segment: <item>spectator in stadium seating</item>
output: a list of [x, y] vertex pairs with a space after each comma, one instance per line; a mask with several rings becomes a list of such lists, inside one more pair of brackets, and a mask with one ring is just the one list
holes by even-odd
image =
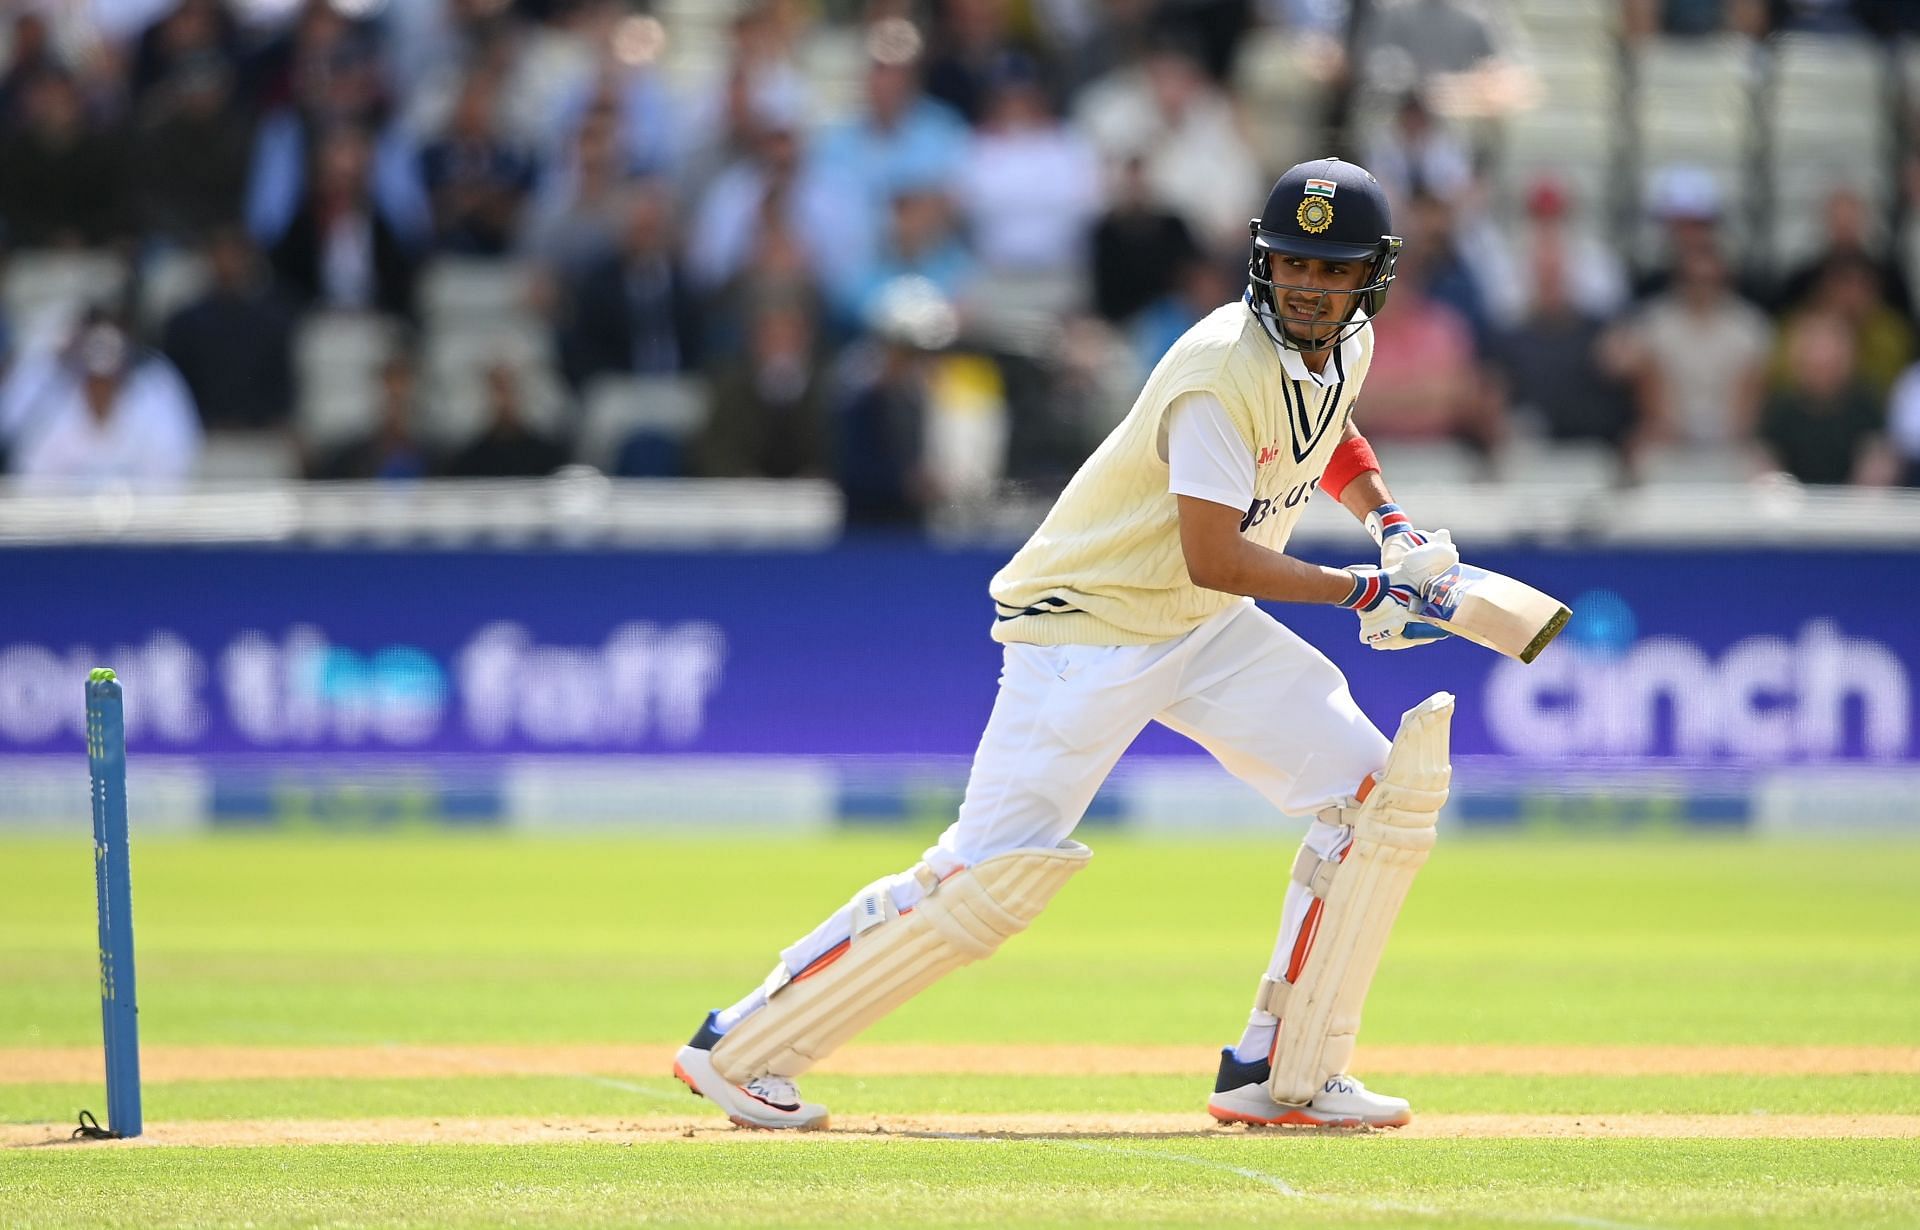
[[1499, 443], [1498, 425], [1489, 408], [1470, 322], [1454, 307], [1430, 294], [1430, 254], [1410, 244], [1399, 259], [1391, 304], [1374, 323], [1374, 350], [1360, 423], [1369, 438], [1430, 441], [1463, 440], [1490, 449]]
[[201, 434], [191, 395], [166, 359], [137, 351], [125, 331], [113, 322], [98, 320], [83, 331], [50, 381], [40, 387], [11, 457], [13, 472], [24, 485], [96, 488], [123, 483], [150, 489], [177, 486], [189, 477], [201, 446]]
[[797, 61], [791, 6], [774, 3], [753, 3], [734, 16], [730, 29], [730, 48], [727, 67], [717, 87], [690, 105], [679, 182], [684, 200], [700, 200], [720, 173], [739, 161], [755, 159], [771, 116], [792, 124], [807, 112], [809, 88]]
[[577, 387], [602, 371], [664, 376], [698, 370], [704, 357], [701, 323], [695, 295], [676, 255], [671, 191], [666, 184], [648, 182], [630, 188], [621, 215], [621, 249], [591, 266], [566, 296], [557, 342], [566, 378]]
[[[1616, 250], [1576, 216], [1577, 210], [1570, 188], [1553, 176], [1541, 176], [1529, 188], [1525, 199], [1526, 221], [1518, 246], [1516, 266], [1524, 270], [1532, 265], [1544, 250], [1551, 249], [1560, 280], [1558, 289], [1568, 305], [1590, 318], [1611, 319], [1624, 309], [1628, 298], [1627, 275]], [[1532, 308], [1537, 284], [1521, 275], [1515, 278], [1515, 309], [1523, 314]]]
[[[865, 223], [869, 219], [864, 196], [853, 200], [803, 159], [797, 98], [772, 91], [753, 94], [757, 136], [752, 156], [735, 161], [714, 178], [694, 210], [687, 247], [688, 272], [703, 291], [713, 293], [743, 275], [772, 219], [800, 240], [812, 269], [821, 270], [837, 259], [840, 269], [856, 272], [871, 259], [872, 239], [864, 230], [850, 229], [841, 215], [850, 209]], [[828, 251], [836, 236], [843, 245], [831, 258]]]
[[1396, 110], [1393, 123], [1379, 134], [1367, 154], [1367, 165], [1398, 206], [1419, 196], [1428, 195], [1450, 201], [1466, 190], [1473, 175], [1467, 147], [1432, 113], [1419, 90], [1406, 92]]
[[[655, 18], [627, 18], [639, 24], [616, 31], [610, 21], [595, 50], [600, 57], [599, 70], [559, 103], [557, 125], [547, 139], [550, 144], [562, 144], [585, 114], [600, 105], [611, 105], [620, 120], [618, 132], [624, 144], [624, 160], [635, 175], [651, 177], [673, 175], [683, 156], [685, 118], [679, 111], [654, 60], [661, 48], [664, 34]], [[601, 5], [611, 15], [620, 14], [620, 8]]]
[[1536, 244], [1530, 255], [1529, 278], [1532, 299], [1522, 321], [1496, 338], [1491, 355], [1496, 394], [1514, 415], [1529, 420], [1552, 440], [1597, 440], [1623, 449], [1633, 424], [1634, 406], [1625, 377], [1626, 359], [1606, 320], [1575, 301], [1567, 250], [1559, 244]]
[[[536, 21], [524, 6], [503, 6], [491, 0], [418, 0], [410, 4], [385, 4], [382, 52], [398, 94], [399, 119], [408, 132], [426, 135], [444, 130], [468, 81], [477, 74], [493, 81], [496, 93], [492, 114], [499, 137], [516, 149], [544, 157], [566, 144], [588, 98], [594, 98], [597, 65], [613, 38], [607, 0], [571, 0], [564, 12]], [[437, 20], [431, 9], [443, 9]]]
[[1227, 276], [1229, 271], [1221, 261], [1194, 253], [1177, 268], [1170, 291], [1146, 306], [1131, 321], [1130, 332], [1134, 353], [1141, 370], [1150, 370], [1185, 331], [1238, 293], [1238, 279]]
[[[818, 218], [817, 267], [824, 279], [838, 282], [841, 270], [865, 271], [872, 263], [875, 237], [885, 230], [892, 197], [904, 186], [947, 188], [965, 157], [970, 134], [966, 124], [952, 109], [923, 95], [920, 79], [922, 40], [914, 25], [902, 18], [886, 18], [874, 23], [868, 30], [864, 107], [851, 119], [822, 131], [813, 149], [809, 169], [833, 196], [835, 207]], [[842, 299], [859, 293], [843, 283], [836, 288]]]
[[241, 40], [236, 22], [218, 0], [181, 0], [142, 32], [132, 51], [128, 75], [128, 88], [136, 109], [145, 109], [155, 91], [171, 89], [184, 68], [211, 60], [233, 74], [241, 60]]
[[432, 469], [430, 453], [416, 436], [417, 384], [413, 361], [407, 354], [395, 354], [382, 365], [379, 375], [379, 399], [375, 426], [363, 435], [349, 440], [320, 455], [309, 466], [308, 477], [325, 480], [412, 480], [428, 476]]
[[[1908, 487], [1920, 487], [1920, 363], [1907, 369], [1896, 383], [1887, 404], [1887, 424], [1891, 459], [1896, 472], [1894, 480]], [[4, 415], [0, 413], [0, 428], [4, 428]], [[4, 402], [0, 400], [0, 409], [4, 409]]]
[[762, 300], [751, 313], [744, 358], [719, 368], [714, 379], [711, 414], [693, 450], [695, 470], [705, 476], [782, 478], [825, 475], [831, 473], [825, 405], [826, 392], [811, 304], [805, 297], [786, 294]]
[[310, 0], [286, 38], [263, 56], [261, 95], [265, 110], [257, 126], [247, 195], [246, 220], [254, 239], [267, 249], [279, 244], [311, 191], [310, 173], [326, 161], [319, 148], [328, 134], [347, 126], [365, 134], [367, 195], [388, 230], [412, 249], [429, 241], [432, 231], [431, 211], [421, 179], [417, 145], [405, 125], [392, 121], [380, 47], [370, 26], [346, 19], [328, 0]]
[[1100, 317], [1119, 325], [1172, 290], [1174, 273], [1200, 252], [1183, 217], [1160, 206], [1148, 182], [1144, 157], [1135, 155], [1120, 162], [1111, 206], [1094, 227], [1091, 244], [1091, 267], [1094, 306]]
[[1848, 322], [1832, 315], [1808, 314], [1787, 328], [1788, 384], [1767, 398], [1758, 433], [1779, 468], [1806, 483], [1886, 482], [1894, 476], [1884, 442], [1885, 419], [1880, 402], [1857, 377], [1853, 331]]
[[[298, 0], [294, 16], [251, 55], [251, 74], [257, 85], [257, 104], [265, 111], [288, 109], [316, 114], [317, 118], [339, 120], [342, 107], [351, 110], [350, 118], [365, 119], [368, 109], [385, 103], [386, 90], [380, 69], [383, 59], [381, 28], [374, 22], [358, 19], [331, 0]], [[370, 66], [377, 70], [370, 77], [365, 70]]]
[[1714, 243], [1702, 243], [1681, 251], [1671, 288], [1651, 299], [1639, 313], [1631, 334], [1639, 406], [1640, 444], [1675, 443], [1698, 446], [1736, 446], [1752, 439], [1757, 422], [1772, 331], [1768, 318], [1734, 290], [1725, 262]]
[[1028, 62], [1012, 61], [986, 84], [979, 127], [957, 181], [957, 199], [974, 246], [986, 270], [1017, 273], [1078, 274], [1090, 227], [1101, 208], [1101, 170], [1090, 144], [1054, 115], [1036, 69]]
[[1831, 264], [1838, 262], [1865, 262], [1871, 269], [1882, 301], [1910, 322], [1914, 319], [1914, 305], [1906, 278], [1897, 267], [1872, 240], [1873, 222], [1868, 202], [1857, 189], [1844, 185], [1830, 193], [1823, 205], [1825, 233], [1822, 250], [1782, 277], [1773, 304], [1776, 311], [1787, 311], [1809, 300]]
[[588, 267], [617, 249], [622, 188], [630, 182], [618, 135], [618, 120], [612, 107], [597, 107], [583, 119], [565, 156], [551, 166], [525, 211], [520, 247], [563, 279], [575, 279]]
[[[443, 117], [457, 90], [458, 77], [504, 53], [510, 57], [520, 49], [510, 46], [531, 20], [538, 20], [529, 4], [497, 0], [411, 0], [407, 3], [385, 3], [381, 23], [383, 52], [390, 65], [390, 77], [410, 95], [409, 108], [422, 130], [433, 128]], [[570, 13], [594, 7], [589, 3], [569, 4]], [[578, 59], [591, 59], [591, 51]]]
[[0, 137], [4, 137], [26, 123], [25, 100], [29, 84], [43, 73], [60, 70], [61, 66], [54, 50], [46, 15], [28, 9], [13, 16], [8, 60], [0, 73]]
[[232, 223], [214, 231], [203, 248], [211, 283], [205, 294], [176, 313], [164, 326], [162, 347], [190, 388], [204, 424], [209, 427], [256, 429], [282, 425], [291, 418], [295, 393], [292, 356], [296, 308], [272, 280], [243, 229]]
[[305, 307], [332, 310], [376, 310], [404, 317], [412, 316], [418, 263], [412, 249], [375, 199], [369, 177], [372, 147], [366, 132], [344, 124], [320, 135], [313, 183], [307, 197], [270, 253], [272, 264], [285, 285]]
[[[1835, 254], [1822, 264], [1818, 278], [1789, 315], [1790, 321], [1804, 315], [1832, 316], [1844, 322], [1852, 332], [1855, 361], [1860, 378], [1876, 398], [1884, 399], [1895, 381], [1914, 357], [1914, 333], [1907, 321], [1881, 298], [1882, 283], [1878, 266], [1863, 254]], [[1783, 333], [1776, 348], [1770, 375], [1776, 387], [1787, 380], [1790, 366], [1787, 339]]]
[[[1669, 290], [1685, 255], [1705, 247], [1725, 252], [1725, 237], [1722, 232], [1722, 190], [1710, 171], [1690, 163], [1665, 166], [1654, 175], [1650, 192], [1650, 210], [1664, 234], [1660, 251], [1634, 271], [1631, 288], [1632, 299], [1642, 303]], [[1756, 304], [1765, 302], [1764, 290], [1743, 269], [1728, 270], [1731, 287], [1744, 298]]]
[[1139, 67], [1120, 70], [1086, 88], [1077, 105], [1076, 120], [1106, 157], [1117, 160], [1136, 155], [1143, 158], [1154, 195], [1181, 215], [1202, 246], [1210, 251], [1244, 253], [1247, 241], [1246, 201], [1262, 199], [1269, 185], [1241, 128], [1230, 99], [1208, 79], [1191, 49], [1177, 42], [1158, 43]]
[[1425, 295], [1452, 308], [1470, 327], [1476, 350], [1483, 350], [1489, 344], [1494, 327], [1487, 292], [1475, 270], [1463, 256], [1456, 237], [1454, 212], [1445, 199], [1422, 191], [1409, 200], [1404, 226], [1408, 247], [1418, 250]]
[[103, 304], [85, 306], [64, 331], [64, 337], [51, 331], [38, 331], [38, 336], [13, 335], [0, 375], [0, 453], [30, 432], [42, 417], [43, 392], [54, 388], [77, 368], [78, 343], [90, 328], [98, 324], [120, 325], [116, 313]]
[[124, 232], [126, 222], [122, 140], [116, 132], [90, 128], [76, 81], [64, 71], [44, 70], [23, 83], [24, 125], [0, 141], [0, 216], [6, 219], [10, 244], [17, 248], [98, 246]]
[[842, 399], [836, 416], [838, 468], [850, 522], [872, 524], [917, 522], [937, 495], [926, 457], [929, 377], [932, 357], [952, 343], [957, 330], [954, 312], [935, 287], [921, 279], [904, 278], [878, 298], [868, 319], [869, 335], [843, 357]]
[[925, 75], [927, 96], [949, 106], [974, 127], [987, 122], [994, 92], [1011, 65], [1019, 65], [1019, 71], [1031, 73], [1035, 85], [1045, 97], [1049, 86], [1042, 76], [1035, 48], [1014, 37], [1007, 0], [947, 0], [939, 9], [932, 33], [933, 52], [928, 57]]
[[206, 51], [171, 59], [167, 77], [153, 84], [136, 114], [136, 134], [131, 161], [133, 207], [145, 235], [184, 243], [241, 215], [253, 140], [253, 121], [236, 100], [231, 66], [215, 52]]
[[705, 298], [703, 319], [704, 346], [710, 365], [722, 367], [745, 354], [750, 321], [763, 302], [786, 299], [809, 304], [807, 310], [820, 324], [825, 342], [830, 345], [844, 340], [830, 315], [822, 286], [813, 271], [813, 259], [804, 238], [792, 224], [783, 197], [773, 195], [764, 200], [753, 236], [753, 261]]
[[[28, 392], [27, 383], [34, 379], [33, 369], [46, 369], [45, 357], [24, 355], [4, 313], [0, 311], [0, 474], [9, 470], [8, 460], [16, 437], [20, 432]], [[0, 262], [0, 271], [4, 271], [4, 264]]]
[[489, 365], [485, 371], [487, 424], [481, 435], [455, 453], [449, 460], [444, 471], [447, 477], [474, 478], [538, 477], [550, 474], [568, 462], [567, 452], [558, 442], [532, 428], [526, 421], [520, 374], [510, 363], [498, 362]]
[[979, 274], [978, 263], [953, 226], [953, 205], [937, 182], [905, 183], [893, 195], [888, 225], [873, 262], [857, 278], [846, 282], [847, 294], [838, 307], [850, 321], [867, 319], [881, 293], [901, 277], [915, 276], [929, 280], [950, 301], [962, 299]]
[[477, 256], [499, 256], [508, 249], [524, 200], [534, 184], [535, 161], [502, 134], [495, 112], [497, 86], [487, 73], [475, 72], [464, 82], [445, 130], [420, 152], [422, 179], [429, 195], [435, 224], [436, 246], [444, 251]]

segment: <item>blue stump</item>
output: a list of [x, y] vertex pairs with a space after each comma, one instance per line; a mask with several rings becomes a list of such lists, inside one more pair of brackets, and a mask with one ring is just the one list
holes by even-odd
[[125, 731], [122, 688], [111, 669], [95, 669], [86, 687], [88, 746], [94, 832], [101, 1004], [108, 1106], [108, 1132], [118, 1137], [137, 1137], [142, 1131], [137, 1010], [129, 861]]

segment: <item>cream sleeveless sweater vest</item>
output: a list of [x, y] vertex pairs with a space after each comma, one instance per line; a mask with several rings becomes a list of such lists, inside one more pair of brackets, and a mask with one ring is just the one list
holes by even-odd
[[1256, 460], [1255, 497], [1242, 523], [1242, 533], [1260, 545], [1282, 551], [1345, 428], [1369, 364], [1374, 340], [1368, 324], [1333, 354], [1320, 378], [1291, 379], [1278, 349], [1244, 303], [1235, 301], [1214, 311], [1184, 334], [1153, 369], [1131, 411], [1081, 467], [1032, 537], [989, 584], [997, 608], [993, 636], [1003, 643], [1141, 645], [1180, 636], [1244, 598], [1195, 586], [1189, 578], [1179, 541], [1176, 497], [1168, 491], [1165, 418], [1168, 407], [1183, 393], [1205, 389], [1222, 403]]

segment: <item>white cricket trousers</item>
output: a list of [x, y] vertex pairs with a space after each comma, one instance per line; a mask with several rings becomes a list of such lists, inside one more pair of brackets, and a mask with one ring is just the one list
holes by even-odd
[[1324, 655], [1248, 601], [1176, 639], [1137, 647], [1007, 645], [998, 698], [979, 746], [959, 815], [927, 857], [939, 873], [1020, 847], [1049, 847], [1068, 837], [1117, 760], [1148, 722], [1155, 720], [1203, 746], [1226, 768], [1287, 814], [1312, 814], [1356, 792], [1365, 776], [1383, 767], [1390, 744], [1356, 706], [1341, 673]]
[[[1150, 720], [1196, 740], [1226, 768], [1287, 814], [1312, 814], [1354, 795], [1367, 775], [1384, 767], [1390, 743], [1355, 705], [1342, 674], [1325, 656], [1249, 601], [1233, 607], [1179, 638], [1137, 647], [1006, 645], [998, 696], [977, 750], [959, 816], [923, 858], [939, 876], [1017, 848], [1053, 846], [1069, 836], [1117, 760]], [[842, 908], [781, 955], [795, 976], [851, 935], [851, 910]], [[1309, 900], [1290, 880], [1270, 976], [1284, 975]], [[1345, 828], [1316, 821], [1305, 840], [1321, 857], [1333, 857], [1345, 843]], [[912, 908], [924, 892], [910, 871], [884, 881], [898, 909]], [[722, 1014], [719, 1025], [726, 1030], [766, 1002], [758, 990]]]

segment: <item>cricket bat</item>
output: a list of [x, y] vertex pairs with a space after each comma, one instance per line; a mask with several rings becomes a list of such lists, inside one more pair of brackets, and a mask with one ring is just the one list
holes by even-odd
[[1456, 564], [1430, 581], [1413, 616], [1524, 663], [1532, 663], [1565, 626], [1571, 616], [1570, 608], [1555, 598], [1503, 574], [1465, 564]]

